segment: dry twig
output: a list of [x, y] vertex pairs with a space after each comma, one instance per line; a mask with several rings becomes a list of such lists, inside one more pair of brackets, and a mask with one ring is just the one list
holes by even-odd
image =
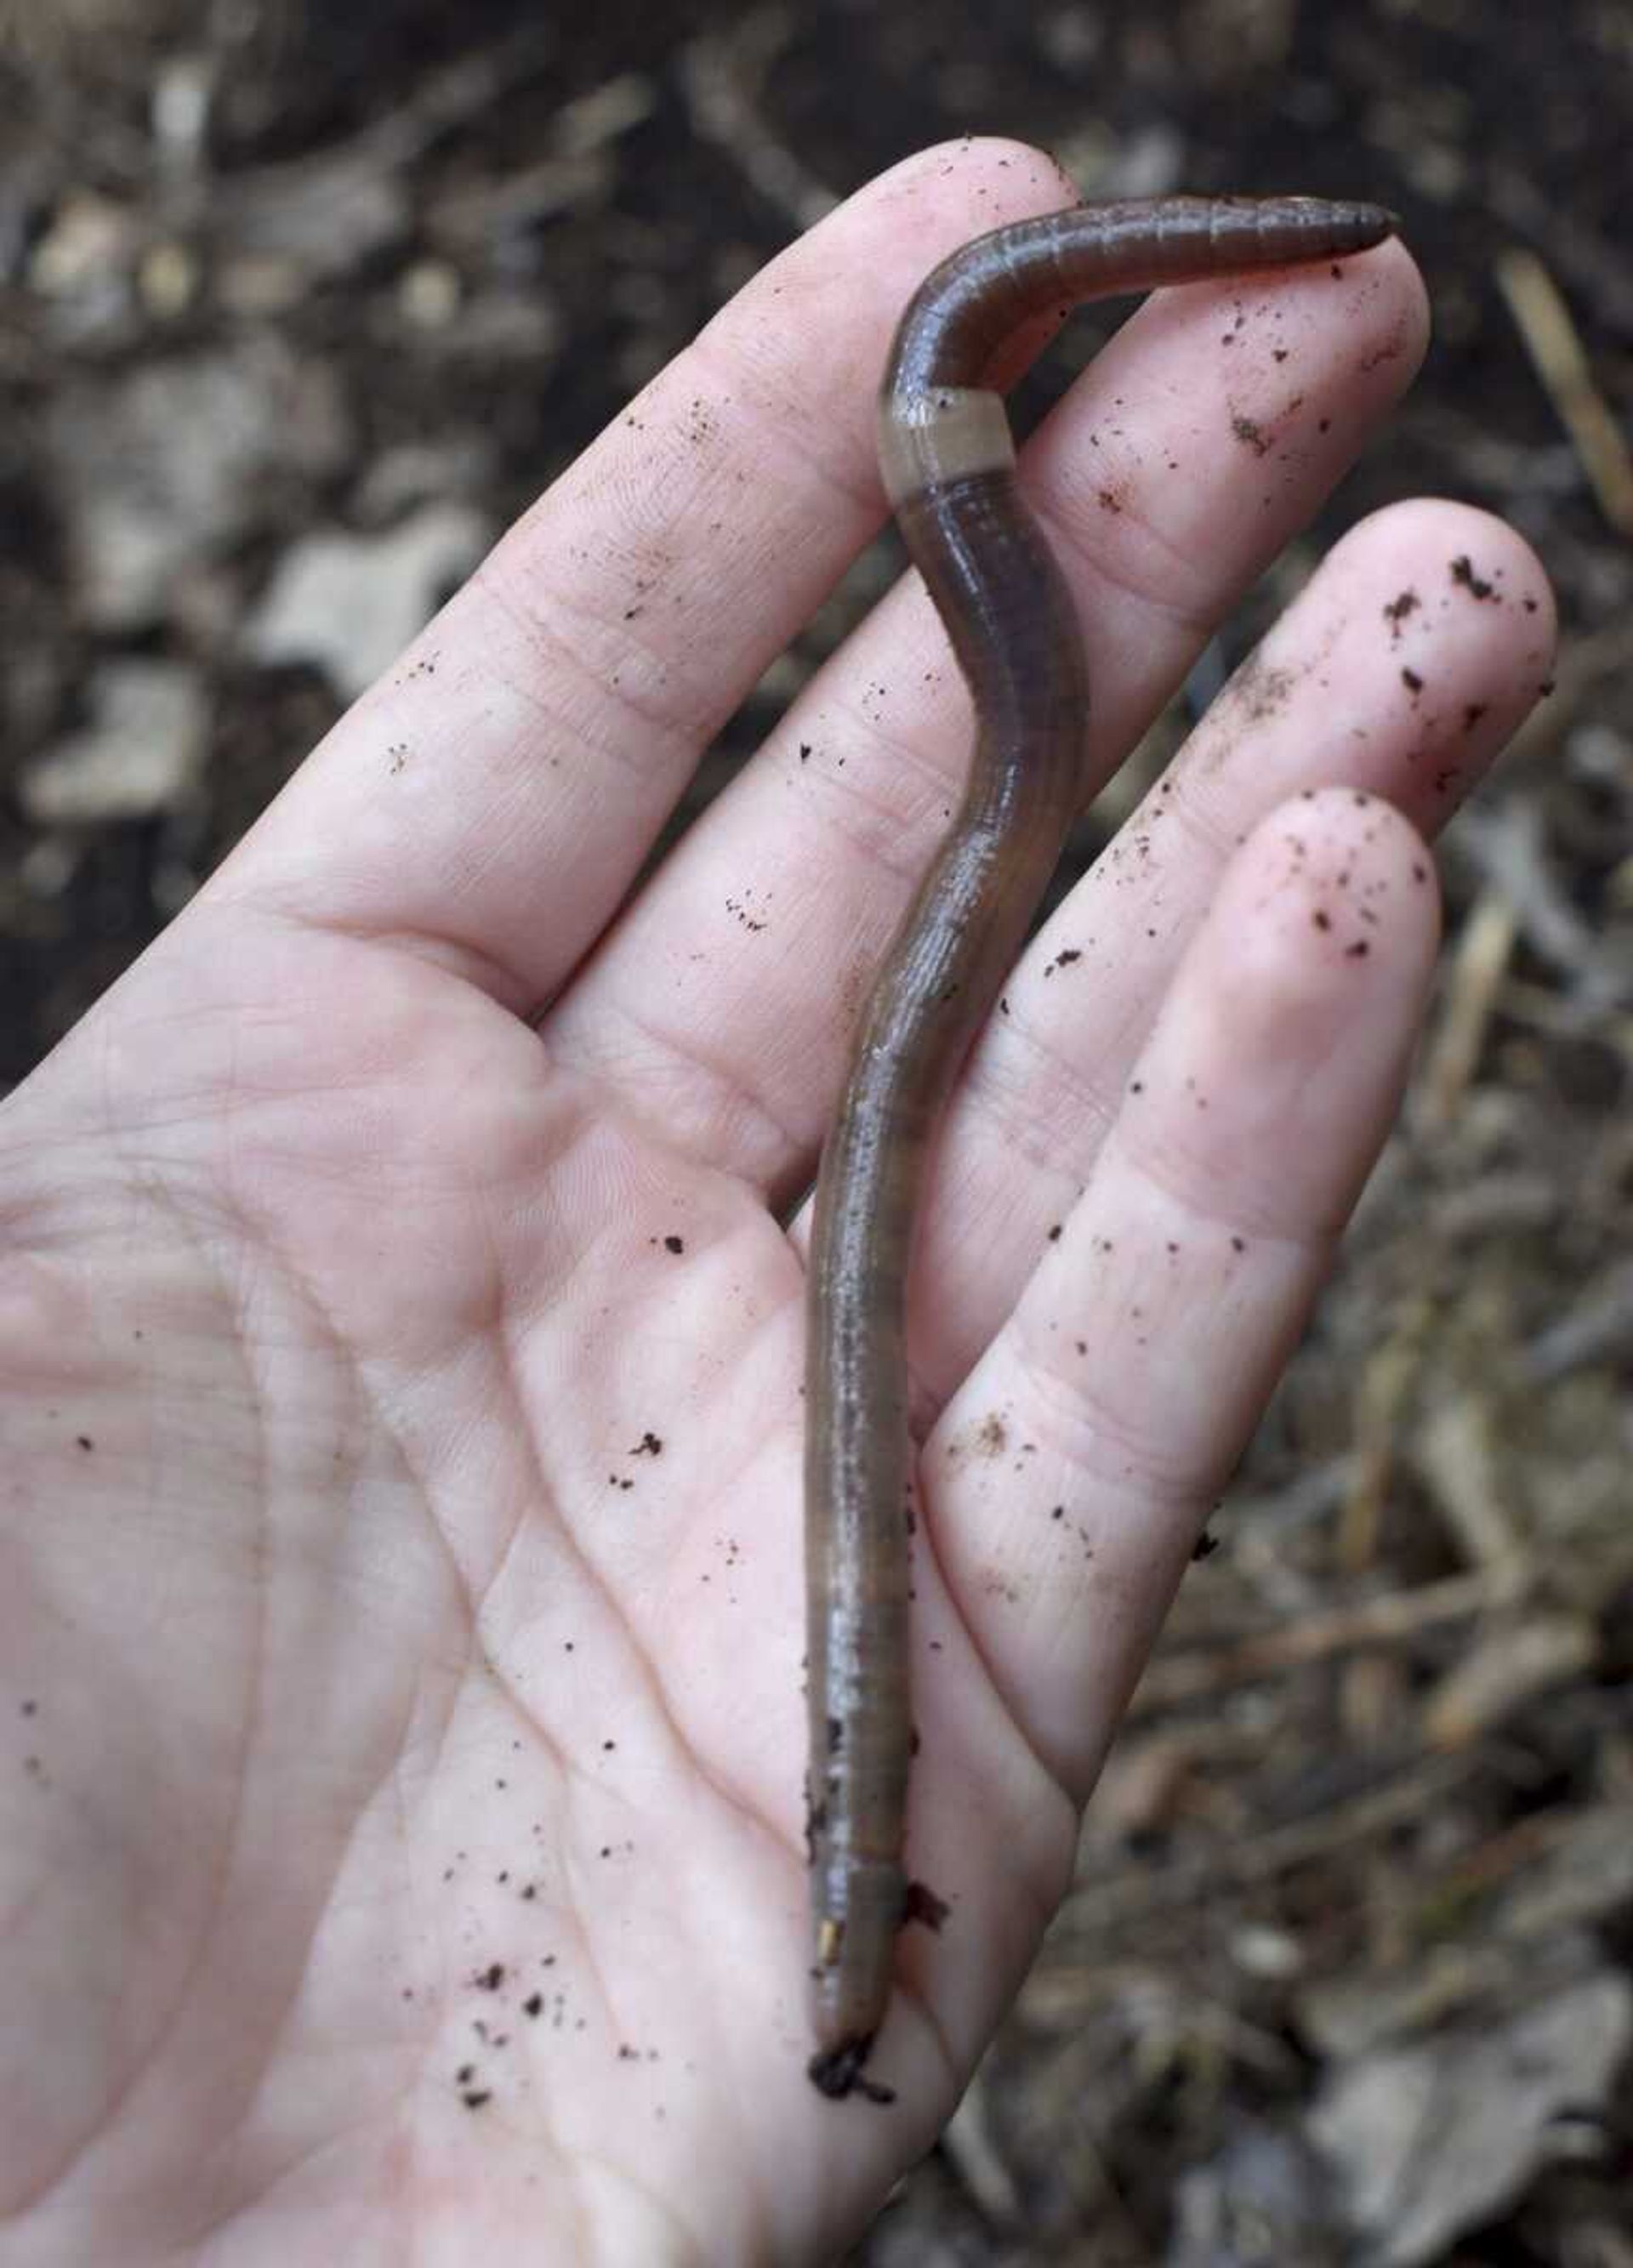
[[1514, 247], [1497, 256], [1496, 280], [1540, 378], [1576, 449], [1579, 461], [1607, 523], [1622, 535], [1633, 534], [1633, 463], [1619, 427], [1593, 380], [1588, 360], [1566, 303], [1541, 260], [1529, 250]]

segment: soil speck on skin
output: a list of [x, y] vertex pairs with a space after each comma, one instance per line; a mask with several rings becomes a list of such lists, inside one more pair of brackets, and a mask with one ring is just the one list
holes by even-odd
[[1482, 577], [1476, 571], [1469, 556], [1465, 553], [1451, 562], [1449, 572], [1453, 584], [1466, 590], [1478, 601], [1488, 602], [1496, 600], [1498, 596], [1494, 580]]
[[1252, 725], [1262, 724], [1282, 712], [1296, 689], [1297, 680], [1293, 670], [1268, 663], [1257, 650], [1237, 671], [1226, 695], [1239, 710], [1244, 722]]
[[904, 1925], [920, 1925], [937, 1934], [942, 1930], [951, 1911], [949, 1902], [937, 1895], [920, 1881], [913, 1880], [907, 1884], [903, 1918]]

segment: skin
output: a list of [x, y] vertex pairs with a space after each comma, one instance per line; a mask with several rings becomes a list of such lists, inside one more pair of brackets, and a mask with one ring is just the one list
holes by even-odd
[[1081, 803], [1090, 696], [1070, 591], [1020, 493], [1002, 398], [985, 384], [996, 355], [1026, 319], [1118, 292], [1344, 255], [1376, 246], [1394, 229], [1379, 207], [1293, 199], [1247, 201], [1169, 197], [1067, 210], [988, 232], [942, 262], [914, 295], [893, 342], [880, 395], [880, 466], [906, 546], [931, 594], [972, 696], [977, 729], [962, 805], [873, 983], [817, 1178], [808, 1275], [806, 1489], [809, 1753], [815, 2086], [827, 2096], [894, 2097], [861, 2073], [889, 2002], [897, 1933], [913, 1912], [939, 1927], [942, 1905], [904, 1867], [904, 1833], [913, 1739], [907, 1678], [913, 1454], [907, 1420], [906, 1278], [924, 1154], [954, 1077], [1023, 941]]
[[[953, 1902], [944, 1932], [912, 1933], [881, 2043], [900, 2100], [866, 2121], [837, 2116], [806, 2080], [800, 1445], [804, 1222], [785, 1229], [835, 1105], [854, 989], [900, 919], [968, 761], [968, 717], [925, 597], [909, 583], [855, 633], [695, 830], [628, 895], [701, 751], [880, 520], [871, 397], [893, 324], [919, 276], [986, 224], [1059, 206], [1068, 191], [1041, 158], [990, 143], [929, 153], [883, 177], [770, 267], [517, 526], [400, 666], [339, 725], [210, 885], [0, 1116], [0, 2247], [9, 2266], [816, 2260], [832, 2256], [933, 2137], [1009, 1999], [1069, 1872], [1077, 1814], [1211, 1499], [1285, 1358], [1395, 1105], [1433, 961], [1434, 897], [1423, 843], [1528, 709], [1548, 663], [1547, 594], [1518, 539], [1454, 504], [1398, 507], [1334, 551], [1171, 772], [1164, 798], [1029, 948], [967, 1062], [930, 1163], [908, 1308], [922, 1483], [912, 1675], [925, 1745], [909, 1810], [914, 1866]], [[1389, 245], [1349, 272], [1163, 294], [1142, 307], [1023, 456], [1023, 481], [1063, 561], [1100, 696], [1085, 762], [1108, 773], [1237, 593], [1312, 511], [1410, 377], [1424, 315], [1410, 261]], [[1387, 912], [1364, 960], [1312, 924], [1348, 870]], [[1222, 397], [1277, 438], [1276, 455], [1217, 445]], [[1038, 1445], [1023, 1490], [990, 1447], [999, 1427]], [[1477, 604], [1446, 564], [1467, 554], [1505, 595]], [[1381, 609], [1409, 585], [1423, 599], [1394, 642]]]

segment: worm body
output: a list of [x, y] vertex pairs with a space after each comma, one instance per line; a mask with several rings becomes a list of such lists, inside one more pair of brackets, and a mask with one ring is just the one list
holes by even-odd
[[933, 272], [907, 306], [887, 364], [880, 404], [880, 466], [911, 557], [925, 579], [973, 696], [977, 738], [963, 805], [907, 912], [863, 1012], [818, 1177], [809, 1263], [806, 1478], [809, 1760], [807, 1786], [814, 1958], [812, 2080], [824, 2094], [886, 2095], [862, 2072], [890, 1993], [895, 1937], [911, 1905], [902, 1847], [913, 1733], [908, 1682], [908, 1537], [913, 1451], [908, 1431], [905, 1292], [923, 1156], [955, 1074], [1025, 935], [1083, 792], [1088, 681], [1069, 592], [1018, 491], [1002, 399], [983, 383], [994, 354], [1025, 320], [1106, 294], [1357, 252], [1391, 233], [1393, 217], [1371, 204], [1172, 197], [1072, 210], [1001, 229], [961, 248]]

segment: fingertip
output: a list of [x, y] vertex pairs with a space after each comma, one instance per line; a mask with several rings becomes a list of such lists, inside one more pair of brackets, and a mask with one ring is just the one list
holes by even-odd
[[1336, 543], [1208, 713], [1186, 758], [1192, 791], [1205, 800], [1217, 830], [1324, 774], [1384, 795], [1426, 834], [1436, 834], [1474, 789], [1552, 680], [1555, 644], [1555, 605], [1546, 576], [1530, 547], [1501, 521], [1475, 508], [1437, 497], [1397, 502], [1367, 517]]
[[1354, 551], [1411, 570], [1443, 561], [1449, 568], [1461, 557], [1471, 563], [1463, 585], [1472, 600], [1499, 611], [1505, 606], [1515, 606], [1533, 625], [1537, 637], [1551, 640], [1556, 632], [1555, 604], [1548, 572], [1533, 549], [1511, 525], [1481, 507], [1451, 497], [1417, 496], [1385, 505], [1357, 521], [1334, 547], [1328, 561], [1342, 562]]
[[900, 160], [855, 192], [839, 210], [865, 217], [869, 208], [911, 210], [914, 235], [927, 242], [929, 263], [986, 230], [1077, 202], [1081, 193], [1058, 161], [1043, 150], [1019, 140], [1001, 136], [973, 136], [930, 145]]
[[1380, 342], [1367, 346], [1361, 367], [1363, 377], [1387, 362], [1396, 382], [1396, 392], [1403, 393], [1415, 379], [1427, 352], [1432, 331], [1432, 308], [1425, 279], [1408, 241], [1398, 232], [1356, 258], [1356, 266], [1364, 274], [1371, 287], [1387, 296], [1394, 326]]
[[1335, 785], [1302, 792], [1279, 805], [1252, 831], [1228, 875], [1223, 897], [1240, 892], [1281, 954], [1296, 941], [1302, 964], [1312, 960], [1319, 986], [1338, 975], [1379, 972], [1384, 981], [1426, 986], [1440, 937], [1440, 896], [1433, 855], [1419, 831], [1400, 808], [1359, 786]]
[[875, 179], [874, 188], [922, 177], [961, 181], [1007, 197], [1046, 189], [1052, 195], [1062, 191], [1075, 199], [1081, 193], [1057, 158], [1039, 146], [1011, 136], [974, 134], [929, 144], [901, 159]]
[[1318, 572], [1329, 608], [1375, 630], [1371, 652], [1384, 664], [1381, 678], [1405, 688], [1414, 731], [1405, 755], [1415, 779], [1401, 782], [1402, 797], [1426, 823], [1437, 825], [1467, 793], [1551, 683], [1557, 647], [1557, 608], [1547, 571], [1531, 546], [1510, 525], [1478, 507], [1448, 498], [1418, 497], [1387, 505], [1349, 530]]
[[1278, 806], [1246, 836], [1226, 869], [1208, 917], [1186, 952], [1158, 1027], [1156, 1057], [1185, 1064], [1195, 1094], [1211, 1096], [1207, 1138], [1216, 1158], [1234, 1157], [1241, 1206], [1268, 1219], [1281, 1211], [1331, 1225], [1341, 1220], [1376, 1153], [1403, 1088], [1432, 975], [1440, 919], [1434, 864], [1420, 835], [1397, 808], [1362, 788], [1344, 786], [1308, 791]]

